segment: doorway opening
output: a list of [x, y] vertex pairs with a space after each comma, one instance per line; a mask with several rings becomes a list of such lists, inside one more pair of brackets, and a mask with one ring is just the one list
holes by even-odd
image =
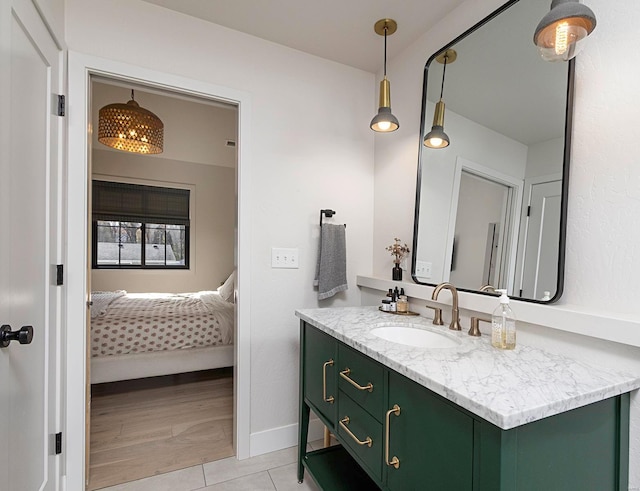
[[91, 399], [88, 432], [89, 489], [98, 489], [234, 455], [233, 444], [233, 353], [236, 238], [236, 149], [227, 142], [237, 140], [238, 106], [101, 76], [91, 76], [91, 122], [97, 129], [99, 108], [135, 97], [135, 101], [158, 116], [164, 124], [164, 151], [158, 155], [138, 154], [114, 149], [99, 142], [95, 130], [90, 147], [90, 237], [87, 257], [91, 258], [91, 269], [88, 273], [91, 295], [89, 329], [90, 357], [87, 362]]
[[250, 303], [249, 278], [250, 250], [249, 246], [251, 197], [249, 191], [250, 162], [248, 146], [251, 115], [249, 94], [230, 88], [75, 52], [68, 52], [68, 104], [69, 110], [68, 131], [69, 135], [66, 214], [67, 262], [65, 269], [66, 298], [64, 303], [65, 319], [65, 356], [64, 377], [66, 386], [63, 443], [66, 449], [66, 484], [69, 489], [84, 489], [87, 485], [88, 445], [89, 437], [89, 398], [91, 377], [88, 364], [90, 343], [89, 322], [91, 259], [88, 253], [90, 249], [91, 227], [88, 222], [90, 206], [92, 129], [91, 114], [91, 77], [103, 77], [128, 84], [139, 84], [150, 90], [166, 91], [177, 97], [194, 97], [200, 100], [235, 105], [237, 109], [237, 162], [235, 192], [235, 241], [234, 262], [236, 274], [235, 287], [232, 291], [235, 301], [235, 330], [232, 350], [233, 366], [233, 442], [236, 458], [242, 459], [250, 457]]

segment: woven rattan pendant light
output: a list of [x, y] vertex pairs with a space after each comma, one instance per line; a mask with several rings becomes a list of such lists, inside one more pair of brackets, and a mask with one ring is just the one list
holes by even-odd
[[134, 91], [131, 90], [131, 100], [125, 104], [117, 103], [106, 105], [99, 110], [98, 141], [109, 147], [129, 152], [144, 154], [158, 154], [163, 152], [164, 125], [162, 121], [152, 112], [139, 106], [134, 99]]

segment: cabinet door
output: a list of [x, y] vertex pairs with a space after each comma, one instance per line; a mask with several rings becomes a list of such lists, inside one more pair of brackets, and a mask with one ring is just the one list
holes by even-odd
[[330, 428], [334, 429], [337, 408], [337, 383], [336, 379], [337, 369], [337, 343], [334, 338], [305, 323], [304, 352], [304, 385], [305, 397], [313, 410], [328, 421]]
[[388, 416], [389, 430], [389, 461], [395, 456], [399, 461], [399, 467], [387, 466], [387, 484], [389, 490], [408, 491], [446, 490], [451, 491], [472, 489], [473, 469], [473, 419], [426, 389], [398, 374], [391, 372], [389, 382], [389, 410], [396, 404], [400, 407], [400, 412], [397, 416], [392, 413]]

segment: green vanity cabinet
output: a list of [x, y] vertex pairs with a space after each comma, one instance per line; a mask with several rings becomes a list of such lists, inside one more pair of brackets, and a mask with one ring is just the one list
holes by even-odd
[[[505, 430], [448, 400], [301, 320], [300, 406], [298, 480], [302, 480], [305, 469], [324, 491], [382, 490], [387, 491], [542, 491], [622, 491], [628, 488], [629, 446], [629, 393], [623, 394]], [[315, 451], [306, 451], [310, 410], [314, 411], [335, 436], [340, 445]]]

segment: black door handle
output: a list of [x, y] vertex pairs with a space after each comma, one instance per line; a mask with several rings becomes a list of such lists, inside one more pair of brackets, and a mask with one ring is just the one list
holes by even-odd
[[11, 326], [7, 325], [2, 325], [0, 328], [0, 348], [8, 347], [11, 341], [17, 341], [21, 344], [31, 344], [33, 337], [33, 326], [23, 326], [20, 330], [16, 331], [11, 331]]

